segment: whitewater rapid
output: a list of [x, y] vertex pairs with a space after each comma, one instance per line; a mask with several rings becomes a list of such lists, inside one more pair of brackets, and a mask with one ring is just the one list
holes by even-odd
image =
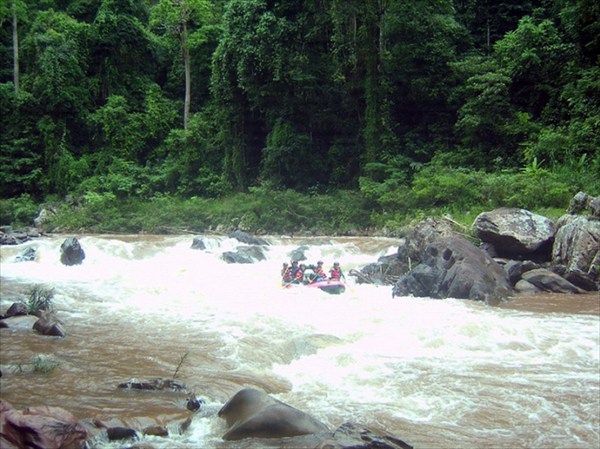
[[[222, 236], [204, 236], [206, 250], [191, 250], [191, 236], [78, 236], [86, 257], [82, 265], [67, 267], [60, 264], [59, 255], [64, 236], [53, 236], [13, 247], [1, 247], [2, 312], [34, 284], [55, 289], [55, 307], [68, 334], [62, 343], [40, 337], [25, 345], [31, 354], [45, 352], [61, 362], [47, 394], [17, 394], [17, 389], [29, 382], [49, 383], [47, 377], [23, 379], [16, 375], [1, 378], [2, 396], [19, 405], [58, 405], [87, 417], [102, 411], [127, 409], [111, 388], [120, 381], [147, 374], [169, 377], [182, 354], [189, 353], [189, 363], [182, 367], [183, 380], [207, 402], [206, 412], [199, 414], [188, 433], [159, 441], [148, 437], [155, 447], [220, 447], [224, 424], [213, 414], [235, 390], [248, 386], [261, 389], [325, 422], [332, 429], [349, 420], [384, 429], [416, 447], [466, 447], [587, 448], [600, 446], [600, 327], [598, 315], [521, 311], [454, 299], [392, 298], [390, 286], [358, 285], [347, 273], [397, 249], [394, 239], [356, 238], [294, 238], [270, 237], [264, 260], [250, 264], [227, 264], [220, 256], [244, 244]], [[345, 271], [348, 288], [343, 295], [331, 295], [314, 288], [281, 289], [278, 276], [282, 264], [299, 245], [306, 245], [307, 264], [323, 260], [327, 269], [337, 260]], [[0, 364], [7, 365], [16, 356], [11, 335], [1, 330]], [[15, 260], [29, 245], [37, 249], [36, 261], [20, 263]], [[69, 392], [60, 383], [78, 381], [79, 391]], [[132, 363], [114, 357], [122, 350]]]

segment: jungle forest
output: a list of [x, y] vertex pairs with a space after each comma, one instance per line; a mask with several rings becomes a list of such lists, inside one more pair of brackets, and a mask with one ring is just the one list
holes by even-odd
[[578, 190], [600, 195], [600, 2], [592, 0], [0, 0], [0, 110], [1, 118], [0, 191], [2, 224], [29, 221], [42, 203], [69, 208], [60, 225], [65, 229], [155, 231], [166, 223], [199, 230], [220, 223], [268, 232], [306, 229], [320, 220], [319, 231], [343, 233], [359, 228], [383, 228], [433, 210], [456, 213], [500, 206], [562, 209]]

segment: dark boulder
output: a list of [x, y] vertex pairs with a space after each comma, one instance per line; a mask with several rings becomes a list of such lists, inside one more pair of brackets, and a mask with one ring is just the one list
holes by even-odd
[[206, 246], [204, 240], [200, 237], [195, 237], [193, 240], [191, 247], [191, 249], [201, 250], [205, 250], [206, 248]]
[[280, 401], [273, 398], [262, 391], [250, 388], [246, 388], [235, 394], [218, 412], [218, 416], [226, 420], [227, 430], [222, 439], [227, 440], [238, 440], [246, 438], [283, 438], [329, 431], [327, 427], [322, 423], [309, 415]]
[[34, 323], [33, 328], [35, 330], [42, 335], [50, 336], [65, 337], [66, 333], [63, 328], [61, 323], [53, 312], [41, 311], [39, 319]]
[[28, 308], [26, 304], [22, 302], [14, 302], [9, 308], [6, 312], [5, 316], [8, 318], [9, 317], [27, 315], [29, 314]]
[[222, 258], [225, 262], [229, 263], [233, 263], [248, 264], [267, 259], [265, 258], [262, 247], [258, 246], [245, 246], [243, 247], [238, 247], [235, 252], [233, 251], [227, 251], [222, 254]]
[[529, 259], [539, 261], [549, 260], [551, 248], [555, 233], [555, 228], [553, 222], [547, 218], [530, 212], [524, 209], [510, 208], [501, 208], [479, 214], [473, 224], [475, 235], [483, 242], [492, 244], [500, 257], [521, 258], [525, 256]]
[[178, 391], [187, 391], [186, 385], [174, 379], [164, 378], [155, 378], [146, 381], [132, 380], [118, 384], [118, 388], [137, 390], [144, 390], [161, 391], [165, 390]]
[[542, 290], [531, 283], [523, 279], [519, 279], [514, 286], [514, 290], [519, 293], [526, 294], [533, 294], [537, 293], [542, 292]]
[[163, 437], [167, 437], [169, 436], [169, 432], [167, 427], [163, 425], [152, 425], [154, 426], [149, 426], [143, 429], [142, 432], [144, 435], [155, 436]]
[[133, 429], [125, 427], [110, 427], [106, 430], [109, 441], [117, 441], [134, 439], [138, 439], [138, 433]]
[[81, 264], [85, 258], [85, 253], [80, 244], [77, 238], [71, 237], [65, 240], [61, 246], [61, 255], [60, 259], [63, 264], [68, 266], [77, 265]]
[[415, 259], [411, 264], [414, 268], [399, 279], [392, 291], [392, 296], [414, 296], [421, 297], [471, 299], [494, 303], [498, 301], [507, 299], [510, 295], [511, 291], [506, 272], [498, 263], [483, 251], [461, 236], [438, 237], [426, 244], [420, 254], [413, 252]]
[[199, 399], [194, 395], [192, 395], [186, 399], [186, 408], [191, 411], [195, 412], [201, 409], [201, 408], [205, 402], [201, 399]]
[[561, 293], [581, 293], [584, 291], [552, 271], [542, 268], [538, 268], [524, 273], [523, 272], [522, 279], [533, 285], [539, 289], [546, 292]]
[[521, 278], [523, 273], [541, 267], [533, 261], [525, 260], [527, 261], [510, 260], [505, 264], [504, 268], [508, 275], [509, 280], [510, 284], [514, 286]]

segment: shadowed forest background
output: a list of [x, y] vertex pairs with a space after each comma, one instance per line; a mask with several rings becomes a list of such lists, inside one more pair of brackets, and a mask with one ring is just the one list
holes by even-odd
[[577, 190], [600, 195], [600, 3], [594, 0], [464, 0], [0, 0], [0, 113], [2, 117], [0, 168], [1, 223], [29, 224], [42, 204], [54, 208], [53, 227], [122, 232], [156, 232], [170, 227], [197, 230], [226, 226], [268, 232], [352, 233], [367, 229], [389, 229], [432, 211], [455, 214], [466, 221], [482, 210], [500, 206], [563, 210]]

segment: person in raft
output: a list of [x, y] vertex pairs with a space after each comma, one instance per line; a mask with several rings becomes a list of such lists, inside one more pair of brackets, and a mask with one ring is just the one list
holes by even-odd
[[300, 265], [294, 276], [294, 283], [303, 283], [304, 281], [304, 273], [306, 269], [306, 265], [304, 264], [300, 264]]
[[323, 261], [318, 261], [316, 266], [313, 270], [315, 274], [315, 276], [312, 281], [313, 282], [319, 282], [324, 280], [328, 277], [327, 276], [323, 268]]
[[342, 278], [346, 279], [345, 278], [341, 269], [339, 262], [334, 262], [333, 267], [329, 272], [330, 274], [329, 278], [332, 280], [337, 280], [338, 282]]
[[291, 261], [290, 274], [290, 278], [288, 282], [293, 283], [297, 283], [298, 275], [299, 272], [300, 274], [300, 279], [302, 279], [303, 273], [298, 265], [298, 261], [294, 260]]
[[290, 283], [293, 279], [292, 272], [292, 268], [288, 265], [290, 264], [283, 262], [283, 267], [281, 272], [282, 280], [285, 283]]

